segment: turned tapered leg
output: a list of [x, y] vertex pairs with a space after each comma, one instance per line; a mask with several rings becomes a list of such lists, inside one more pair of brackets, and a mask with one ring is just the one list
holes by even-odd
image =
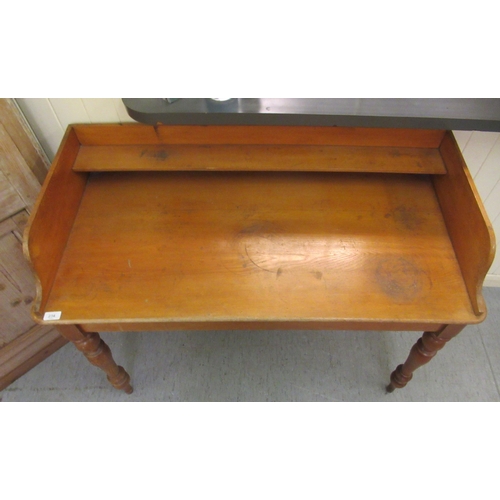
[[97, 333], [88, 333], [83, 331], [76, 326], [70, 325], [62, 325], [57, 328], [62, 336], [69, 340], [85, 355], [89, 362], [103, 370], [107, 375], [108, 380], [117, 390], [123, 390], [128, 394], [132, 393], [133, 389], [130, 383], [130, 377], [122, 367], [117, 365], [113, 358], [109, 347], [100, 337]]
[[391, 381], [387, 388], [387, 392], [392, 392], [397, 388], [403, 388], [412, 379], [413, 373], [416, 369], [427, 363], [436, 355], [438, 351], [444, 347], [447, 342], [460, 333], [466, 325], [447, 325], [438, 332], [425, 332], [423, 335], [412, 348], [407, 360], [403, 365], [399, 365], [391, 375]]

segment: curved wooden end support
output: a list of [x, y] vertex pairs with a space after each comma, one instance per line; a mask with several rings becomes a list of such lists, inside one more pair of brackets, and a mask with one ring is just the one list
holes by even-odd
[[405, 363], [398, 366], [391, 375], [391, 381], [386, 389], [388, 393], [392, 393], [397, 388], [404, 388], [412, 378], [415, 370], [427, 363], [445, 346], [447, 342], [457, 335], [464, 327], [464, 325], [449, 325], [437, 332], [424, 332], [423, 335], [412, 348], [408, 357]]
[[483, 320], [486, 316], [486, 307], [482, 292], [484, 280], [494, 260], [496, 249], [496, 240], [492, 226], [470, 174], [452, 132], [447, 132], [439, 149], [447, 170], [447, 174], [433, 176], [434, 187], [442, 210], [448, 231], [464, 280], [470, 299], [472, 308], [477, 317]]
[[36, 299], [33, 305], [33, 319], [37, 322], [42, 323], [46, 304], [62, 258], [87, 182], [88, 174], [73, 171], [72, 167], [78, 155], [80, 143], [73, 126], [69, 126], [46, 178], [38, 198], [32, 210], [28, 223], [24, 232], [23, 243], [24, 254], [31, 266], [36, 279]]
[[77, 326], [59, 326], [58, 329], [62, 335], [73, 343], [79, 351], [83, 353], [90, 363], [102, 369], [107, 375], [108, 380], [112, 386], [119, 390], [124, 390], [128, 395], [134, 391], [130, 383], [130, 377], [123, 367], [117, 365], [113, 358], [109, 347], [100, 337], [97, 333], [89, 333], [81, 331]]

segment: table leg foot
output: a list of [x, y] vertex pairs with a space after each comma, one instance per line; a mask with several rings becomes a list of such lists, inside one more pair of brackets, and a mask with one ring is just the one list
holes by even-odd
[[386, 389], [389, 394], [397, 388], [404, 388], [413, 376], [413, 372], [417, 369], [430, 361], [437, 353], [441, 349], [445, 346], [447, 342], [457, 335], [463, 329], [465, 325], [447, 325], [438, 332], [424, 332], [423, 335], [412, 348], [408, 357], [405, 363], [397, 367], [392, 373], [390, 379], [390, 383]]
[[100, 368], [106, 373], [108, 381], [118, 390], [122, 390], [129, 394], [133, 393], [133, 389], [130, 383], [130, 377], [123, 367], [117, 365], [113, 358], [109, 347], [100, 337], [98, 333], [90, 333], [82, 331], [77, 327], [72, 325], [68, 326], [64, 325], [57, 328], [61, 334], [75, 345], [78, 350], [82, 352], [91, 364]]

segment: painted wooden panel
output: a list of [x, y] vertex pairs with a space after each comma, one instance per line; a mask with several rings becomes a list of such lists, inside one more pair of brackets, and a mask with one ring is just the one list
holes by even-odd
[[[134, 121], [128, 115], [120, 98], [109, 98], [95, 99], [67, 98], [63, 99], [17, 99], [17, 101], [51, 160], [52, 160], [61, 140], [65, 127], [70, 123], [125, 123]], [[496, 234], [500, 236], [500, 134], [488, 132], [456, 131], [455, 136], [478, 187], [479, 192], [486, 206], [489, 215], [493, 223]], [[498, 286], [500, 286], [500, 251], [493, 265], [491, 275], [498, 275]]]
[[23, 209], [25, 204], [4, 173], [0, 169], [0, 221], [4, 220]]
[[[38, 195], [41, 185], [47, 173], [48, 161], [33, 133], [13, 99], [0, 99], [0, 390], [55, 351], [61, 344], [54, 344], [54, 331], [36, 327], [30, 313], [35, 294], [35, 279], [30, 265], [23, 255], [22, 246], [22, 235], [27, 224], [30, 209]], [[38, 100], [30, 110], [32, 116], [38, 116], [36, 110], [43, 111], [36, 124], [48, 150], [58, 147], [60, 125], [51, 109], [47, 100]], [[50, 130], [44, 130], [45, 125], [54, 127]]]
[[30, 314], [31, 304], [34, 299], [35, 281], [30, 267], [23, 255], [21, 243], [13, 232], [0, 237], [0, 289], [2, 296], [0, 303], [0, 338], [0, 348], [4, 346], [30, 329], [34, 325]]
[[9, 141], [22, 156], [24, 161], [37, 180], [39, 184], [42, 184], [46, 176], [50, 163], [46, 155], [20, 110], [13, 99], [5, 98], [0, 100], [0, 123], [9, 137]]
[[30, 207], [35, 203], [40, 188], [40, 184], [18, 148], [1, 123], [0, 125], [0, 169], [23, 201], [25, 206]]

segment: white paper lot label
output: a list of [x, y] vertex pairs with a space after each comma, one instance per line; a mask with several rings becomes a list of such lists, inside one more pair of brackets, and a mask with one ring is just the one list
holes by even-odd
[[56, 311], [54, 312], [46, 312], [44, 315], [43, 320], [45, 321], [58, 320], [61, 318], [62, 312], [60, 311]]

